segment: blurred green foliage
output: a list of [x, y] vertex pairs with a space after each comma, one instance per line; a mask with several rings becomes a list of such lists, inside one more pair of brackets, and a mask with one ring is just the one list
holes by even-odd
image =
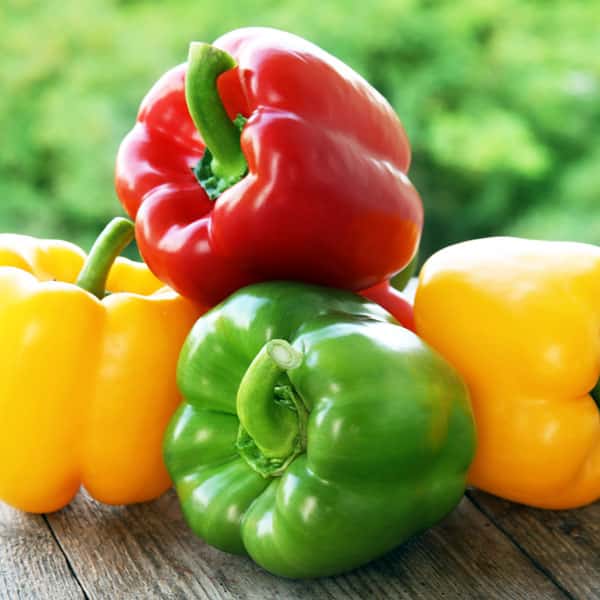
[[112, 183], [114, 157], [121, 138], [133, 124], [139, 102], [155, 80], [171, 66], [184, 60], [190, 39], [210, 41], [226, 31], [240, 26], [265, 25], [286, 29], [314, 41], [355, 68], [391, 101], [404, 123], [414, 148], [410, 175], [426, 205], [426, 227], [421, 258], [450, 242], [484, 235], [508, 233], [532, 237], [600, 242], [600, 42], [597, 0], [446, 0], [373, 0], [369, 2], [286, 0], [185, 0], [165, 2], [146, 0], [4, 0], [0, 6], [0, 230], [70, 239], [87, 247], [108, 218], [121, 211]]

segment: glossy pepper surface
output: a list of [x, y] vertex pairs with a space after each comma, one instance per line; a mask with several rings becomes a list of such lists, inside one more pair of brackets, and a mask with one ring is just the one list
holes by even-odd
[[426, 262], [421, 273], [415, 304], [416, 331], [456, 367], [469, 386], [478, 433], [477, 453], [469, 474], [469, 483], [505, 498], [539, 507], [558, 509], [580, 506], [600, 498], [600, 385], [600, 247], [577, 243], [532, 241], [510, 238], [492, 238], [462, 243], [440, 251]]
[[185, 343], [178, 365], [178, 383], [185, 399], [168, 428], [165, 440], [165, 461], [175, 483], [185, 516], [194, 532], [216, 547], [232, 553], [246, 553], [270, 572], [289, 577], [312, 577], [342, 572], [373, 559], [439, 520], [457, 504], [464, 491], [466, 472], [474, 451], [474, 428], [465, 386], [445, 361], [408, 330], [392, 323], [390, 315], [378, 306], [348, 292], [290, 282], [269, 282], [243, 288], [199, 319]]
[[395, 288], [389, 280], [386, 280], [365, 290], [360, 291], [360, 295], [378, 304], [388, 311], [396, 320], [399, 324], [412, 331], [415, 331], [414, 316], [414, 310], [412, 305], [406, 296], [400, 291]]
[[166, 288], [142, 264], [118, 258], [108, 276], [109, 295], [103, 296], [107, 272], [116, 254], [133, 235], [132, 223], [119, 219], [106, 230], [88, 259], [78, 247], [63, 241], [36, 239], [20, 235], [0, 234], [0, 328], [3, 345], [0, 366], [0, 500], [26, 511], [43, 512], [58, 510], [70, 501], [82, 484], [95, 499], [112, 504], [138, 502], [157, 497], [171, 485], [160, 452], [164, 430], [180, 400], [175, 381], [176, 359], [185, 337], [201, 310]]
[[156, 275], [184, 295], [211, 306], [245, 284], [270, 279], [293, 279], [361, 291], [393, 275], [410, 262], [419, 242], [423, 217], [421, 201], [406, 175], [410, 161], [410, 146], [400, 121], [383, 97], [346, 65], [309, 42], [288, 33], [262, 28], [234, 30], [210, 45], [195, 43], [190, 48], [190, 61], [169, 71], [155, 84], [142, 103], [135, 126], [121, 144], [116, 163], [116, 192], [130, 216], [136, 219], [136, 237], [143, 257]]

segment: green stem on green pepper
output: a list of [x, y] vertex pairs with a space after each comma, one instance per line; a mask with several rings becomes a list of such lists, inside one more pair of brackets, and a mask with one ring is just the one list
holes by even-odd
[[297, 368], [302, 362], [304, 356], [284, 340], [276, 339], [266, 343], [249, 366], [238, 388], [237, 401], [237, 412], [241, 423], [238, 438], [238, 451], [255, 470], [265, 477], [277, 475], [296, 456], [304, 450], [305, 442], [306, 411], [301, 400], [290, 385], [281, 385], [282, 376], [288, 371]]

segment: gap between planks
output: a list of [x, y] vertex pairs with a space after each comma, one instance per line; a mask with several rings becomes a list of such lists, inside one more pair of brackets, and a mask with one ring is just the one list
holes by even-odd
[[498, 498], [478, 490], [471, 489], [466, 493], [469, 499], [524, 555], [560, 589], [570, 598], [593, 599], [600, 599], [600, 501], [578, 509], [556, 511], [537, 509]]
[[69, 572], [77, 584], [81, 591], [84, 600], [90, 600], [90, 599], [78, 577], [76, 572], [67, 554], [62, 546], [58, 537], [54, 531], [48, 519], [48, 514], [42, 515], [43, 521], [47, 527], [54, 541], [60, 552], [64, 558], [66, 564]]
[[49, 600], [80, 600], [84, 597], [83, 593], [58, 546], [57, 542], [43, 516], [23, 513], [0, 502], [0, 598], [8, 600], [22, 599]]

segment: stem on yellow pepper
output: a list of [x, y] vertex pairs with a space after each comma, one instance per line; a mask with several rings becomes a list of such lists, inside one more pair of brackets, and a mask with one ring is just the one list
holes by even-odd
[[134, 224], [131, 220], [121, 217], [116, 217], [109, 222], [94, 243], [87, 257], [76, 281], [77, 286], [93, 294], [99, 299], [103, 299], [106, 293], [106, 282], [114, 261], [134, 238]]

